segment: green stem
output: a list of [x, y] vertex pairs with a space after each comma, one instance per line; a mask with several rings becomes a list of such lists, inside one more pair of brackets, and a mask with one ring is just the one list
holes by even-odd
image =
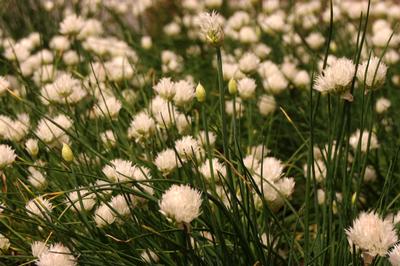
[[[226, 120], [225, 105], [225, 101], [224, 97], [225, 93], [225, 89], [223, 83], [222, 59], [221, 52], [221, 51], [219, 47], [216, 48], [217, 54], [217, 58], [218, 80], [219, 91], [220, 107], [220, 111], [222, 128], [223, 142], [223, 153], [228, 162], [230, 158], [228, 148], [228, 137]], [[227, 171], [228, 169], [230, 167], [227, 167]]]

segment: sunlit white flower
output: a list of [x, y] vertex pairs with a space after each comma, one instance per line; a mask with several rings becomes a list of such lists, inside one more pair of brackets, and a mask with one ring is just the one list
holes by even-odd
[[159, 203], [160, 208], [160, 212], [177, 223], [186, 223], [188, 224], [195, 219], [200, 216], [201, 211], [201, 207], [202, 201], [200, 192], [186, 185], [172, 185], [168, 190], [164, 192]]
[[30, 128], [30, 119], [28, 115], [29, 114], [24, 113], [17, 115], [17, 119], [13, 119], [9, 117], [2, 115], [0, 115], [0, 136], [5, 139], [17, 142], [21, 141], [28, 133]]
[[393, 248], [393, 249], [388, 252], [389, 260], [392, 266], [396, 266], [400, 265], [400, 244], [396, 244]]
[[260, 96], [258, 102], [258, 107], [260, 114], [266, 116], [272, 113], [276, 110], [277, 104], [274, 97], [269, 95], [263, 94], [265, 95]]
[[257, 145], [250, 147], [248, 154], [253, 156], [258, 160], [262, 160], [265, 156], [271, 152], [272, 151], [265, 146], [266, 145], [260, 144], [258, 145]]
[[225, 108], [226, 114], [233, 117], [236, 110], [236, 118], [239, 118], [243, 116], [244, 115], [245, 107], [243, 103], [242, 102], [241, 98], [237, 98], [236, 101], [230, 100], [232, 101], [226, 101], [225, 104]]
[[249, 73], [255, 71], [257, 68], [260, 62], [259, 58], [254, 54], [252, 53], [247, 53], [243, 55], [239, 61], [239, 67], [241, 71], [245, 73]]
[[0, 234], [0, 250], [5, 251], [7, 251], [8, 250], [10, 246], [10, 242], [9, 239], [4, 236], [5, 235]]
[[116, 218], [115, 214], [111, 208], [105, 203], [102, 203], [96, 210], [94, 215], [94, 219], [97, 227], [101, 227], [100, 228], [111, 224], [115, 222]]
[[140, 256], [142, 260], [146, 263], [152, 264], [153, 263], [157, 263], [159, 261], [159, 257], [152, 251], [148, 249], [142, 252]]
[[39, 197], [33, 199], [28, 202], [25, 207], [27, 211], [27, 214], [31, 217], [38, 217], [44, 219], [50, 219], [50, 217], [49, 213], [52, 211], [53, 207], [52, 203], [48, 200], [43, 198], [44, 197], [39, 196]]
[[224, 33], [222, 25], [222, 17], [215, 11], [214, 11], [210, 13], [202, 13], [199, 18], [200, 22], [200, 27], [206, 42], [214, 46], [221, 46], [222, 43], [224, 39]]
[[116, 215], [123, 216], [125, 216], [129, 214], [130, 212], [130, 208], [133, 208], [129, 206], [132, 205], [129, 201], [128, 196], [124, 195], [118, 195], [113, 197], [112, 196], [110, 204], [116, 213]]
[[212, 167], [211, 165], [210, 167], [210, 162], [211, 161], [207, 160], [200, 166], [199, 171], [204, 177], [207, 181], [211, 181], [213, 177], [215, 181], [221, 180], [220, 175], [221, 175], [223, 179], [226, 175], [226, 167], [221, 164], [216, 158], [213, 158], [211, 162]]
[[33, 256], [37, 258], [41, 256], [43, 253], [48, 252], [48, 248], [45, 242], [39, 241], [34, 241], [31, 245], [31, 251]]
[[103, 131], [100, 135], [100, 138], [102, 142], [110, 147], [112, 147], [116, 145], [117, 141], [113, 131], [112, 130], [108, 130], [104, 132]]
[[93, 112], [93, 116], [96, 117], [104, 117], [114, 119], [116, 119], [122, 106], [122, 104], [119, 100], [112, 96], [108, 96], [110, 97], [101, 98], [98, 103], [94, 107]]
[[38, 154], [39, 150], [38, 144], [38, 140], [34, 139], [28, 139], [25, 143], [25, 148], [28, 153], [32, 156], [36, 156]]
[[[259, 40], [259, 36], [258, 36], [256, 31], [253, 27], [247, 26], [245, 26], [241, 28], [239, 32], [239, 41], [246, 44], [250, 43], [254, 43], [258, 41]], [[258, 55], [257, 52], [256, 54]]]
[[176, 91], [175, 89], [175, 85], [171, 78], [163, 78], [159, 80], [159, 81], [153, 88], [157, 94], [158, 94], [163, 98], [167, 100], [172, 100], [175, 95]]
[[165, 175], [169, 174], [171, 172], [176, 168], [179, 166], [179, 160], [176, 155], [174, 150], [172, 149], [167, 149], [157, 154], [154, 163], [161, 172]]
[[191, 159], [199, 158], [201, 151], [199, 144], [193, 137], [189, 136], [184, 136], [184, 137], [180, 139], [175, 142], [175, 148], [178, 154], [183, 161]]
[[[118, 82], [123, 80], [132, 78], [135, 70], [135, 68], [131, 59], [123, 52], [122, 51], [122, 55], [118, 54], [118, 56], [116, 56], [111, 60], [105, 63], [104, 65], [107, 76], [109, 80]], [[136, 58], [136, 54], [132, 57]]]
[[8, 80], [1, 76], [0, 77], [0, 95], [4, 94], [10, 87], [10, 84]]
[[60, 52], [66, 51], [70, 48], [71, 44], [68, 38], [64, 36], [56, 35], [57, 36], [53, 36], [53, 37], [50, 41], [49, 46], [50, 48]]
[[350, 136], [349, 143], [353, 149], [357, 149], [359, 143], [360, 141], [360, 148], [362, 152], [367, 152], [368, 148], [371, 149], [376, 149], [380, 146], [379, 145], [377, 138], [374, 132], [370, 132], [370, 133], [366, 130], [365, 129], [362, 133], [359, 129], [357, 131]]
[[310, 77], [306, 70], [302, 70], [298, 72], [297, 73], [293, 79], [293, 83], [298, 87], [302, 88], [307, 87], [310, 83]]
[[142, 113], [137, 114], [132, 121], [128, 130], [128, 137], [132, 138], [139, 142], [145, 141], [149, 139], [149, 137], [153, 135], [155, 132], [156, 127], [155, 124], [154, 120], [148, 114], [144, 112], [140, 112]]
[[[203, 146], [207, 146], [207, 143], [212, 146], [215, 143], [216, 139], [216, 135], [212, 131], [208, 131], [208, 134], [204, 131], [200, 131], [197, 137], [198, 142]], [[208, 143], [207, 140], [207, 135], [208, 135]]]
[[[327, 169], [324, 160], [318, 158], [314, 161], [313, 165], [314, 173], [310, 168], [311, 177], [314, 177], [316, 181], [317, 182], [321, 182], [325, 180], [327, 173]], [[308, 174], [308, 166], [309, 165], [305, 164], [303, 170], [304, 168], [304, 175], [307, 176]]]
[[264, 179], [266, 179], [274, 182], [281, 178], [283, 174], [284, 167], [285, 167], [282, 161], [273, 157], [265, 157], [260, 163], [260, 167], [256, 170], [257, 174]]
[[39, 171], [33, 167], [31, 166], [27, 168], [30, 174], [28, 177], [28, 182], [34, 187], [38, 189], [41, 189], [46, 187], [47, 183], [46, 177]]
[[321, 73], [317, 77], [315, 81], [314, 89], [323, 93], [334, 93], [338, 94], [343, 98], [352, 102], [353, 98], [349, 91], [350, 85], [354, 76], [355, 72], [355, 67], [351, 60], [345, 58], [341, 58], [336, 60]]
[[52, 266], [56, 265], [63, 266], [76, 266], [77, 264], [76, 258], [73, 256], [71, 251], [61, 243], [57, 243], [52, 245], [48, 248], [49, 249], [43, 251], [40, 255], [38, 261], [36, 262], [37, 266]]
[[307, 43], [311, 48], [316, 50], [322, 47], [325, 41], [325, 40], [322, 34], [318, 32], [314, 32], [310, 34], [305, 39]]
[[373, 166], [369, 165], [367, 165], [365, 169], [364, 180], [363, 178], [364, 182], [374, 182], [377, 178], [377, 174]]
[[269, 74], [263, 82], [264, 89], [268, 92], [272, 93], [273, 94], [279, 94], [286, 90], [288, 87], [288, 82], [287, 80], [281, 72], [277, 71], [270, 75]]
[[103, 32], [103, 28], [101, 23], [99, 20], [92, 18], [85, 21], [83, 26], [80, 30], [78, 34], [77, 38], [81, 40], [84, 39], [88, 38], [90, 36], [97, 36], [101, 34]]
[[387, 66], [382, 62], [381, 62], [379, 58], [374, 56], [375, 57], [371, 57], [369, 61], [367, 60], [362, 63], [359, 67], [357, 73], [357, 77], [361, 83], [366, 85], [368, 89], [374, 90], [375, 89], [379, 89], [383, 84], [385, 82], [387, 70]]
[[377, 255], [381, 256], [385, 256], [391, 246], [395, 244], [398, 240], [397, 234], [395, 229], [393, 223], [387, 219], [383, 219], [378, 216], [378, 214], [371, 212], [362, 212], [353, 222], [352, 226], [346, 230], [346, 234], [351, 247], [353, 244], [363, 252], [373, 257]]
[[78, 188], [78, 190], [70, 192], [67, 196], [67, 198], [65, 201], [70, 210], [79, 212], [85, 210], [85, 211], [89, 211], [93, 208], [96, 203], [96, 194], [93, 193], [85, 189]]
[[16, 157], [15, 151], [9, 146], [4, 144], [0, 144], [0, 170], [5, 168], [5, 167], [9, 166], [15, 161]]
[[251, 155], [247, 155], [247, 156], [243, 158], [243, 163], [247, 170], [251, 172], [250, 173], [254, 174], [257, 168], [258, 170], [260, 163], [256, 156]]
[[193, 84], [185, 80], [182, 80], [175, 83], [175, 94], [173, 98], [174, 103], [178, 106], [184, 106], [192, 101], [195, 95], [195, 90]]
[[273, 34], [285, 31], [286, 24], [284, 16], [284, 14], [280, 12], [276, 12], [276, 13], [268, 15], [264, 14], [260, 14], [257, 18], [257, 20], [262, 30], [267, 33], [272, 34]]
[[152, 40], [150, 36], [143, 36], [141, 39], [141, 44], [142, 48], [146, 49], [147, 50], [151, 48], [152, 46]]
[[79, 32], [83, 27], [85, 23], [83, 19], [75, 14], [71, 14], [64, 18], [64, 19], [60, 24], [60, 33], [64, 34], [65, 35], [74, 35], [79, 33]]
[[64, 115], [59, 115], [51, 119], [43, 118], [39, 121], [35, 134], [40, 139], [48, 145], [53, 146], [60, 145], [63, 143], [69, 143], [69, 137], [65, 131], [69, 129], [72, 126], [73, 122], [70, 118]]
[[248, 78], [243, 78], [238, 81], [238, 83], [237, 90], [238, 88], [239, 96], [243, 99], [249, 99], [254, 97], [255, 95], [256, 87], [256, 83], [254, 79]]
[[117, 159], [110, 161], [110, 165], [106, 165], [102, 170], [102, 171], [111, 182], [122, 182], [134, 179], [134, 174], [135, 168], [132, 162], [126, 160], [120, 159]]
[[377, 100], [375, 105], [375, 109], [377, 113], [381, 114], [385, 112], [389, 109], [391, 105], [391, 101], [389, 99], [381, 97]]

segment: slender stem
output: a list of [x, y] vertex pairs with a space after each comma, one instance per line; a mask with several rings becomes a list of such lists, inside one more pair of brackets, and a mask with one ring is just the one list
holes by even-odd
[[228, 137], [226, 120], [225, 105], [225, 101], [224, 97], [225, 93], [225, 89], [223, 83], [222, 59], [221, 52], [221, 51], [219, 47], [216, 48], [217, 54], [217, 59], [218, 79], [219, 93], [220, 105], [221, 125], [222, 125], [223, 145], [223, 153], [227, 160], [229, 161], [230, 158], [228, 148]]

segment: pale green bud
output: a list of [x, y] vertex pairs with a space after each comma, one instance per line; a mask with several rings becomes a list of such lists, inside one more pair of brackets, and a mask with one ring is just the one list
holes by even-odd
[[206, 93], [205, 88], [200, 84], [202, 83], [198, 83], [198, 84], [196, 88], [196, 92], [195, 92], [197, 100], [200, 102], [204, 102], [206, 97]]
[[65, 143], [63, 143], [62, 150], [62, 157], [65, 161], [70, 162], [72, 162], [74, 160], [74, 156], [72, 151], [69, 145]]
[[237, 93], [237, 83], [235, 79], [231, 78], [228, 84], [228, 90], [231, 95], [236, 95]]

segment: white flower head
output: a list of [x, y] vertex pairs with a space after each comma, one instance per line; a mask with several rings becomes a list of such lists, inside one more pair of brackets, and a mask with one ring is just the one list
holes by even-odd
[[36, 263], [39, 266], [52, 266], [56, 265], [63, 266], [76, 266], [77, 264], [75, 257], [73, 256], [71, 251], [61, 243], [57, 243], [52, 245], [46, 250], [45, 250], [40, 254], [39, 259]]
[[274, 182], [278, 180], [282, 177], [284, 168], [284, 164], [280, 160], [273, 157], [265, 157], [256, 172], [259, 175], [263, 177], [261, 178]]
[[257, 70], [258, 66], [259, 66], [260, 60], [254, 53], [248, 52], [243, 55], [239, 61], [239, 67], [242, 72], [247, 73], [253, 72]]
[[40, 139], [48, 145], [53, 146], [62, 145], [62, 143], [69, 143], [69, 137], [65, 131], [69, 129], [72, 126], [73, 122], [70, 118], [64, 115], [59, 115], [50, 119], [46, 118], [42, 118], [39, 122], [37, 128], [35, 132], [39, 139]]
[[250, 78], [243, 78], [238, 81], [238, 88], [239, 96], [243, 99], [247, 99], [254, 98], [256, 89], [256, 83], [254, 79]]
[[52, 211], [53, 207], [53, 206], [50, 201], [49, 201], [41, 196], [38, 197], [33, 199], [28, 202], [25, 207], [27, 211], [27, 214], [31, 217], [38, 217], [44, 219], [50, 219], [50, 215], [48, 214]]
[[[203, 146], [207, 146], [207, 136], [205, 131], [200, 131], [197, 137], [198, 142]], [[208, 139], [209, 143], [211, 146], [215, 144], [216, 139], [216, 135], [212, 131], [208, 131]]]
[[396, 266], [400, 265], [400, 244], [396, 244], [391, 251], [388, 252], [389, 260], [391, 264], [391, 265]]
[[60, 33], [64, 34], [65, 35], [74, 35], [78, 34], [83, 27], [85, 23], [85, 22], [81, 17], [76, 15], [77, 14], [72, 14], [68, 16], [64, 18], [64, 19], [60, 24]]
[[4, 236], [5, 235], [0, 234], [0, 250], [6, 251], [8, 250], [10, 246], [10, 242], [9, 239]]
[[40, 257], [44, 252], [48, 252], [48, 248], [45, 242], [40, 241], [36, 241], [31, 244], [31, 252], [34, 257]]
[[222, 178], [225, 177], [226, 173], [226, 168], [215, 158], [213, 158], [211, 162], [212, 166], [212, 168], [211, 170], [210, 162], [211, 161], [207, 160], [200, 166], [199, 171], [205, 178], [207, 181], [211, 181], [211, 180], [213, 176], [216, 181], [220, 180], [219, 175], [222, 175]]
[[25, 148], [28, 153], [32, 156], [36, 156], [38, 154], [39, 150], [38, 144], [38, 140], [34, 139], [28, 139], [25, 143]]
[[378, 214], [371, 212], [362, 212], [357, 219], [353, 220], [353, 224], [350, 228], [346, 229], [346, 233], [350, 246], [354, 245], [362, 251], [373, 257], [377, 255], [385, 256], [389, 248], [397, 242], [398, 240], [397, 234], [393, 224], [389, 219], [383, 219], [378, 216]]
[[276, 110], [277, 105], [276, 101], [274, 97], [270, 95], [265, 94], [261, 96], [260, 95], [258, 102], [258, 108], [261, 115], [266, 116], [272, 113]]
[[153, 263], [157, 263], [159, 261], [159, 257], [152, 251], [148, 249], [142, 252], [140, 256], [143, 261], [150, 264]]
[[351, 135], [349, 141], [350, 146], [354, 149], [356, 150], [358, 148], [358, 144], [360, 141], [360, 148], [363, 153], [367, 152], [368, 148], [371, 149], [375, 149], [379, 148], [379, 145], [378, 140], [375, 133], [374, 132], [370, 132], [371, 136], [369, 140], [369, 133], [366, 129], [362, 133], [359, 129]]
[[224, 33], [222, 25], [223, 18], [215, 11], [210, 12], [212, 13], [208, 13], [206, 12], [201, 14], [199, 18], [200, 20], [200, 27], [204, 37], [205, 41], [211, 45], [217, 47], [221, 46], [224, 39]]
[[379, 58], [374, 56], [369, 61], [367, 60], [362, 63], [359, 67], [357, 73], [357, 77], [362, 84], [366, 83], [367, 89], [373, 90], [378, 89], [382, 86], [386, 79], [387, 67]]
[[173, 170], [179, 166], [179, 160], [176, 155], [174, 150], [172, 149], [167, 149], [157, 154], [154, 163], [161, 172], [165, 175], [167, 175], [173, 171]]
[[65, 201], [66, 203], [72, 211], [77, 211], [79, 212], [85, 210], [85, 211], [89, 211], [93, 208], [96, 203], [96, 194], [89, 191], [88, 190], [79, 188], [78, 190], [71, 192], [67, 195], [67, 199]]
[[159, 81], [153, 88], [158, 95], [159, 95], [166, 100], [171, 100], [174, 98], [176, 91], [175, 87], [175, 83], [170, 79], [172, 78], [163, 78], [159, 80]]
[[4, 144], [1, 144], [0, 147], [0, 170], [5, 168], [5, 167], [9, 166], [15, 161], [16, 157], [15, 151], [9, 146]]
[[339, 58], [330, 65], [320, 74], [316, 77], [314, 89], [323, 93], [335, 93], [340, 95], [344, 99], [351, 101], [353, 100], [353, 96], [350, 93], [349, 89], [353, 78], [355, 74], [355, 66], [352, 61], [346, 58]]
[[201, 148], [197, 140], [196, 140], [191, 136], [185, 136], [175, 142], [175, 147], [178, 154], [183, 161], [191, 159], [195, 159], [200, 157], [201, 153]]
[[0, 77], [0, 95], [4, 94], [10, 87], [10, 82], [5, 78], [1, 76]]
[[117, 119], [117, 117], [121, 108], [122, 108], [122, 104], [118, 99], [113, 96], [106, 96], [108, 97], [101, 98], [98, 103], [94, 106], [93, 111], [92, 117], [104, 117], [113, 119]]
[[29, 116], [25, 113], [24, 113], [17, 115], [17, 119], [12, 119], [9, 117], [2, 115], [0, 115], [0, 136], [5, 139], [10, 140], [14, 142], [18, 142], [22, 140], [28, 133], [30, 126], [30, 120]]
[[28, 177], [28, 182], [34, 187], [38, 189], [41, 189], [46, 187], [47, 183], [46, 177], [39, 171], [33, 167], [31, 166], [27, 168], [30, 174]]
[[132, 180], [134, 179], [135, 168], [131, 161], [120, 159], [115, 159], [111, 161], [110, 160], [110, 164], [105, 166], [102, 170], [102, 171], [111, 182], [122, 182]]
[[94, 219], [97, 227], [101, 228], [111, 224], [115, 222], [116, 218], [115, 214], [111, 208], [105, 203], [102, 203], [96, 210], [94, 215]]
[[391, 101], [389, 99], [382, 97], [377, 100], [375, 105], [375, 109], [378, 114], [381, 114], [387, 111], [391, 106]]
[[185, 80], [182, 80], [175, 83], [175, 88], [176, 92], [173, 99], [175, 104], [178, 106], [185, 106], [185, 105], [190, 103], [194, 98], [195, 94], [195, 90], [193, 84]]
[[147, 113], [143, 112], [141, 112], [134, 117], [128, 130], [128, 137], [135, 139], [137, 142], [141, 142], [149, 139], [154, 133], [156, 128], [154, 119], [150, 117]]
[[188, 224], [195, 219], [200, 216], [201, 210], [200, 210], [202, 202], [201, 194], [198, 190], [194, 189], [187, 185], [173, 185], [166, 191], [165, 191], [159, 203], [160, 208], [160, 212], [177, 223], [184, 223]]

